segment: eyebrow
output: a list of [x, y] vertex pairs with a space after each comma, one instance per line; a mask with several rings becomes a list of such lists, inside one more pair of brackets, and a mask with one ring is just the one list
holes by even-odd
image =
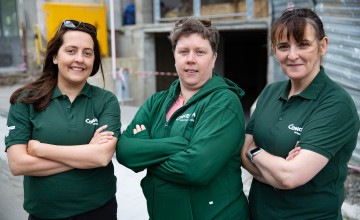
[[311, 43], [315, 41], [317, 39], [315, 38], [312, 40], [306, 39], [306, 38], [301, 41], [311, 42], [309, 43]]
[[[64, 45], [64, 48], [74, 48], [79, 49], [79, 47], [75, 45]], [[92, 51], [95, 49], [88, 47], [82, 49], [85, 50], [92, 50]]]
[[287, 45], [290, 43], [288, 42], [280, 42], [276, 44], [276, 46]]
[[[316, 39], [315, 37], [313, 40], [310, 40], [305, 38], [303, 39], [302, 40], [302, 41], [296, 43], [306, 42], [311, 43], [312, 43], [317, 40]], [[284, 45], [289, 44], [289, 41], [283, 41], [285, 42], [280, 42], [276, 44], [276, 46], [280, 45]]]
[[199, 46], [195, 47], [183, 46], [181, 47], [177, 47], [177, 49], [191, 49], [189, 48], [194, 49], [207, 49], [207, 47]]

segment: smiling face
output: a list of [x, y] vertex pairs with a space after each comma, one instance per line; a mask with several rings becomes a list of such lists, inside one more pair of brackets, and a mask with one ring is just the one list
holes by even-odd
[[174, 52], [177, 74], [178, 72], [181, 87], [182, 91], [185, 90], [196, 92], [212, 77], [212, 71], [214, 67], [217, 55], [212, 50], [209, 40], [205, 39], [199, 34], [192, 34], [188, 36], [184, 36], [180, 37], [176, 45]]
[[275, 44], [272, 48], [276, 57], [279, 62], [282, 69], [287, 76], [294, 81], [299, 81], [308, 84], [312, 81], [320, 70], [320, 66], [321, 60], [323, 56], [326, 52], [328, 43], [327, 37], [325, 37], [321, 40], [317, 39], [315, 30], [311, 24], [307, 24], [305, 30], [303, 38], [300, 42], [296, 41], [292, 35], [288, 40], [287, 35], [287, 31], [285, 31]]
[[72, 85], [83, 86], [86, 82], [92, 71], [95, 57], [94, 52], [94, 44], [93, 40], [89, 34], [85, 32], [79, 31], [67, 31], [63, 36], [63, 43], [59, 49], [56, 56], [53, 59], [53, 63], [58, 65], [58, 84], [65, 86]]

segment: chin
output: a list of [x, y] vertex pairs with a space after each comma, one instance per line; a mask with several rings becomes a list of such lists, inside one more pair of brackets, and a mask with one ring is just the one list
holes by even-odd
[[306, 75], [306, 71], [305, 71], [301, 69], [289, 68], [287, 68], [283, 70], [285, 74], [291, 78], [291, 76], [296, 77], [302, 76]]
[[293, 80], [303, 80], [301, 79], [305, 78], [304, 74], [287, 74], [288, 77]]

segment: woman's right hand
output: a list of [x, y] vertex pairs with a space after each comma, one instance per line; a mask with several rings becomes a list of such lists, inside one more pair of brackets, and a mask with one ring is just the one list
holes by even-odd
[[106, 125], [104, 125], [102, 126], [96, 130], [94, 134], [92, 140], [91, 138], [90, 144], [100, 144], [107, 143], [109, 140], [113, 139], [114, 132], [110, 131], [102, 131], [105, 130], [108, 126]]

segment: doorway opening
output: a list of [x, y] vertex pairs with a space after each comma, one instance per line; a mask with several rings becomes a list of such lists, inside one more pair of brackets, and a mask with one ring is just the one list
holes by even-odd
[[245, 91], [245, 95], [242, 99], [242, 103], [246, 119], [248, 119], [250, 115], [250, 109], [260, 93], [265, 86], [267, 81], [267, 66], [268, 62], [267, 43], [267, 30], [244, 30], [240, 31], [225, 31], [221, 33], [223, 44], [223, 62], [224, 76], [234, 82]]

